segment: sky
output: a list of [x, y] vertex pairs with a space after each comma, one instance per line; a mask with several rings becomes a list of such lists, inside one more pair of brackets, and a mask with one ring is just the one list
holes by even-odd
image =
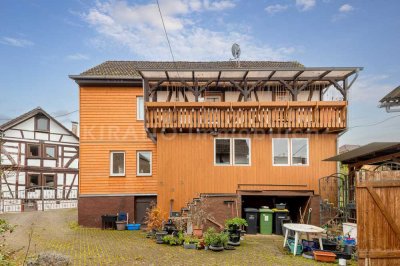
[[[264, 60], [297, 61], [309, 67], [349, 67], [360, 66], [365, 68], [351, 89], [349, 99], [349, 130], [339, 138], [341, 144], [365, 144], [375, 141], [400, 141], [400, 113], [388, 113], [378, 107], [378, 101], [391, 90], [400, 85], [400, 15], [400, 1], [393, 0], [190, 0], [159, 0], [174, 55], [176, 60], [229, 60], [231, 56], [231, 45], [236, 42], [241, 45], [241, 60]], [[0, 124], [38, 106], [55, 116], [69, 128], [71, 121], [78, 121], [78, 87], [67, 75], [80, 73], [107, 60], [172, 60], [155, 0], [120, 1], [114, 0], [101, 1], [81, 0], [55, 1], [51, 0], [0, 0]]]

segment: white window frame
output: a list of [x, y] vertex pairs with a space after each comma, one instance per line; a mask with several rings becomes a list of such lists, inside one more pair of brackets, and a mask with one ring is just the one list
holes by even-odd
[[[233, 149], [232, 150], [231, 154], [232, 158], [232, 162], [234, 166], [251, 166], [251, 139], [249, 138], [232, 138], [231, 144]], [[249, 163], [247, 164], [236, 164], [235, 161], [235, 140], [248, 140], [249, 142]]]
[[[137, 176], [152, 176], [152, 166], [153, 168], [152, 159], [152, 151], [142, 150], [136, 152], [136, 172]], [[139, 153], [150, 153], [150, 173], [140, 173], [139, 170]]]
[[[290, 141], [290, 162], [291, 166], [309, 166], [309, 139], [307, 138], [291, 138]], [[293, 164], [293, 156], [292, 152], [293, 150], [292, 146], [293, 144], [293, 140], [306, 140], [307, 144], [307, 164]]]
[[[145, 116], [144, 109], [145, 109], [144, 106], [144, 97], [142, 96], [137, 96], [136, 99], [137, 100], [136, 104], [137, 108], [136, 113], [136, 120], [141, 121], [145, 120], [144, 119], [144, 114]], [[143, 110], [140, 110], [140, 106], [139, 104], [140, 98], [143, 102]], [[141, 113], [143, 113], [143, 117], [139, 117], [140, 112]]]
[[[214, 138], [214, 166], [231, 166], [232, 164], [232, 139], [230, 138]], [[229, 164], [225, 164], [217, 163], [216, 160], [216, 141], [219, 140], [229, 140], [230, 142], [230, 155], [229, 153], [230, 162]]]
[[[126, 155], [125, 151], [110, 151], [110, 176], [117, 177], [124, 177], [126, 174]], [[113, 154], [117, 154], [115, 153], [122, 153], [124, 156], [124, 162], [123, 173], [113, 173]]]
[[[291, 144], [289, 140], [289, 138], [272, 138], [272, 165], [275, 166], [290, 166], [291, 164]], [[274, 153], [274, 149], [275, 143], [274, 145], [274, 140], [281, 140], [284, 139], [287, 141], [288, 160], [288, 163], [286, 164], [275, 164], [274, 159], [275, 155]]]

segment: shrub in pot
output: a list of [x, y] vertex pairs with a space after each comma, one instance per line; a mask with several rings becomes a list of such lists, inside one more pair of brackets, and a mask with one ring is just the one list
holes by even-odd
[[183, 245], [185, 249], [196, 249], [198, 246], [200, 242], [200, 240], [196, 238], [189, 236], [185, 236], [184, 240]]
[[153, 205], [152, 205], [150, 209], [147, 210], [146, 214], [146, 218], [147, 230], [154, 233], [155, 232], [156, 241], [159, 245], [163, 243], [163, 237], [168, 234], [167, 233], [166, 231], [162, 231], [163, 223], [164, 221], [163, 216], [164, 218], [164, 213], [157, 206]]
[[196, 201], [196, 203], [191, 206], [190, 209], [190, 213], [189, 218], [192, 225], [193, 231], [193, 235], [200, 237], [203, 235], [203, 227], [207, 220], [207, 219], [212, 218], [211, 214], [208, 211], [210, 208], [209, 204], [206, 198], [200, 198], [200, 199]]
[[236, 218], [229, 219], [225, 221], [225, 225], [227, 229], [229, 236], [229, 242], [227, 242], [231, 245], [237, 246], [240, 245], [241, 229], [243, 226], [247, 226], [248, 225], [246, 220], [242, 218], [238, 217], [234, 217]]
[[213, 228], [209, 228], [205, 234], [204, 239], [205, 243], [209, 248], [210, 249], [214, 251], [222, 251], [227, 244], [229, 239], [229, 235], [226, 233], [225, 232], [217, 233], [215, 229]]

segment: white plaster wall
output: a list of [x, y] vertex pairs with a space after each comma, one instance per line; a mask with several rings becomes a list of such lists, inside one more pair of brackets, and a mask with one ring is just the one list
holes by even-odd
[[239, 95], [240, 93], [236, 91], [226, 91], [225, 94], [225, 102], [237, 102], [238, 100]]
[[34, 117], [33, 117], [29, 119], [13, 127], [13, 128], [18, 129], [25, 130], [29, 130], [33, 131], [34, 129]]
[[56, 160], [43, 160], [43, 166], [46, 167], [56, 167]]
[[40, 159], [28, 159], [27, 161], [27, 165], [30, 166], [40, 166]]

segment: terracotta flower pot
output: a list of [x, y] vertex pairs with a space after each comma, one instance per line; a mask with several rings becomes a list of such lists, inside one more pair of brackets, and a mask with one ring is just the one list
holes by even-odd
[[203, 233], [203, 231], [201, 227], [193, 227], [193, 235], [198, 237], [202, 237]]

